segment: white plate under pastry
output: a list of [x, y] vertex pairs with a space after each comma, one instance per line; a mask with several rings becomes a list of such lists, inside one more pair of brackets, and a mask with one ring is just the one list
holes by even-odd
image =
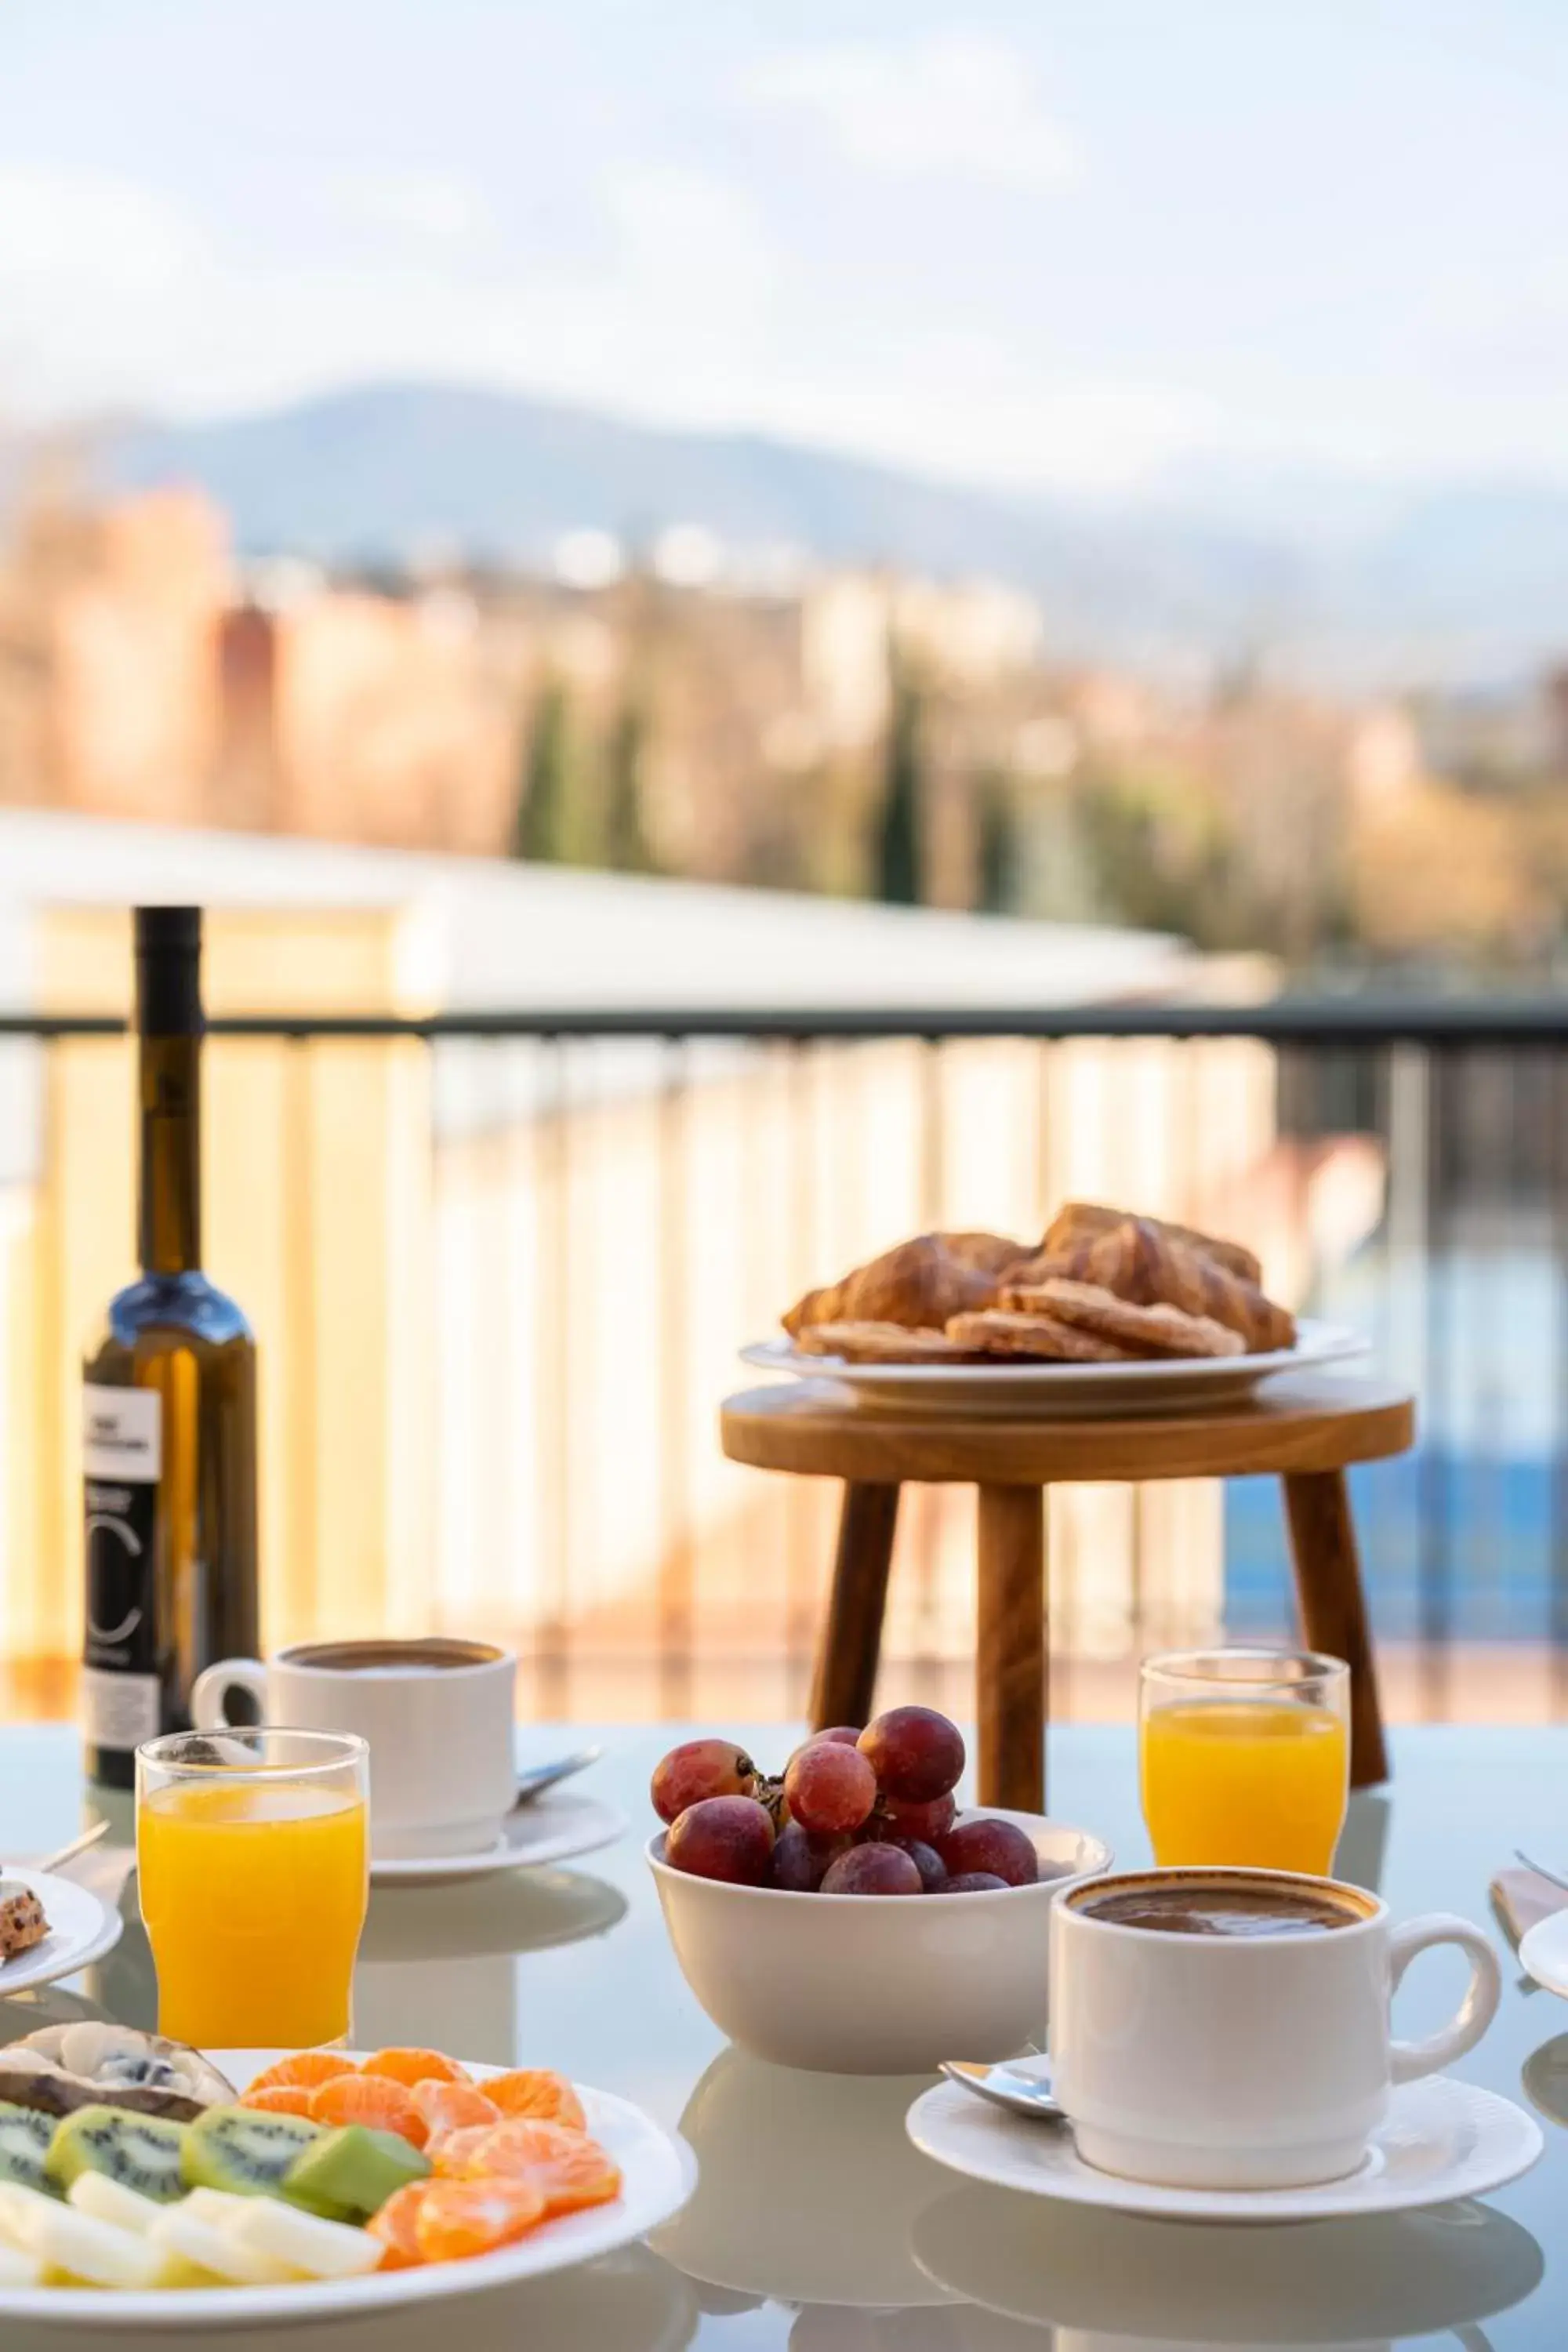
[[41, 1901], [49, 1929], [44, 1939], [30, 1949], [0, 1964], [0, 1998], [68, 1977], [104, 1958], [119, 1941], [124, 1926], [121, 1912], [105, 1905], [97, 1895], [68, 1876], [39, 1873], [22, 1867], [6, 1867], [3, 1876], [33, 1891]]
[[[462, 2299], [578, 2265], [631, 2243], [678, 2210], [695, 2186], [696, 2164], [685, 2144], [660, 2129], [641, 2109], [619, 2096], [577, 2084], [590, 2132], [619, 2163], [623, 2193], [614, 2201], [547, 2222], [517, 2242], [490, 2254], [334, 2281], [305, 2280], [275, 2285], [125, 2291], [47, 2286], [0, 2289], [0, 2320], [49, 2321], [99, 2331], [221, 2331], [374, 2312], [390, 2320], [403, 2307], [432, 2301]], [[288, 2053], [279, 2050], [214, 2051], [206, 2053], [239, 2090]], [[472, 2063], [468, 2071], [479, 2082], [502, 2069]]]
[[1217, 1358], [1155, 1358], [1100, 1363], [1002, 1360], [973, 1364], [858, 1363], [802, 1350], [787, 1337], [754, 1343], [740, 1350], [742, 1360], [760, 1369], [841, 1386], [867, 1404], [909, 1415], [926, 1412], [997, 1417], [1062, 1418], [1195, 1410], [1245, 1399], [1267, 1380], [1355, 1358], [1369, 1351], [1366, 1339], [1344, 1327], [1300, 1318], [1293, 1348]]
[[517, 1869], [558, 1864], [604, 1848], [618, 1840], [627, 1829], [626, 1818], [615, 1808], [589, 1796], [558, 1788], [512, 1812], [493, 1845], [475, 1853], [425, 1857], [372, 1858], [370, 1873], [374, 1885], [459, 1881]]
[[[1542, 2128], [1522, 2108], [1496, 2094], [1451, 2077], [1432, 2075], [1396, 2088], [1362, 2167], [1342, 2179], [1301, 2188], [1241, 2191], [1173, 2188], [1128, 2179], [1090, 2167], [1078, 2153], [1070, 2131], [1009, 2116], [949, 2082], [924, 2094], [910, 2106], [906, 2126], [915, 2145], [935, 2160], [972, 2179], [1047, 2199], [1171, 2220], [1240, 2222], [1310, 2221], [1417, 2209], [1460, 2198], [1483, 2196], [1531, 2168], [1544, 2149]], [[1028, 2070], [1048, 2073], [1047, 2062], [1035, 2062]]]

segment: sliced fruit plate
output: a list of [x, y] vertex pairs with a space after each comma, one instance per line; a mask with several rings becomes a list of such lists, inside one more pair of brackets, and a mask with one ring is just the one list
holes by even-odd
[[696, 2179], [692, 2156], [630, 2103], [543, 2070], [468, 2064], [431, 2050], [193, 2053], [126, 2029], [93, 2024], [51, 2029], [0, 2053], [0, 2315], [164, 2330], [323, 2316], [472, 2293], [573, 2266], [635, 2241], [684, 2203]]

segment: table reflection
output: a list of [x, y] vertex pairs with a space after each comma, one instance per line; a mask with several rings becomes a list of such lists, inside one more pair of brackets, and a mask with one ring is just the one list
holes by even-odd
[[[742, 2297], [875, 2310], [941, 2304], [950, 2292], [921, 2270], [910, 2252], [910, 2226], [921, 2210], [942, 2193], [947, 2176], [909, 2142], [904, 2122], [910, 2101], [931, 2084], [930, 2077], [852, 2078], [776, 2068], [731, 2048], [710, 2063], [686, 2104], [679, 2128], [698, 2158], [700, 2178], [688, 2207], [653, 2234], [650, 2243], [693, 2278]], [[811, 2347], [819, 2337], [802, 2312], [789, 2339]]]
[[[446, 2326], [465, 2352], [520, 2352], [525, 2346], [544, 2352], [580, 2347], [582, 2352], [682, 2352], [696, 2336], [700, 2315], [688, 2281], [639, 2245], [573, 2270], [466, 2299]], [[440, 2340], [444, 2323], [440, 2307], [426, 2305], [330, 2321], [289, 2321], [287, 2333], [288, 2352], [426, 2352]], [[6, 2352], [101, 2352], [108, 2339], [100, 2331], [11, 2322], [5, 2328]], [[281, 2334], [268, 2329], [238, 2339], [258, 2345], [281, 2343]]]
[[604, 1935], [626, 1915], [626, 1900], [618, 1891], [592, 1875], [568, 1871], [539, 1870], [440, 1885], [374, 1889], [354, 1978], [353, 2032], [363, 2047], [411, 2045], [458, 2050], [470, 2059], [504, 2065], [511, 2063], [519, 2045], [516, 1957]]
[[913, 2252], [936, 2283], [1008, 2318], [1056, 2328], [1055, 2352], [1120, 2352], [1122, 2346], [1199, 2352], [1219, 2346], [1382, 2347], [1394, 2340], [1471, 2326], [1522, 2300], [1539, 2284], [1545, 2266], [1542, 2249], [1529, 2230], [1490, 2207], [1467, 2200], [1419, 2212], [1292, 2225], [1206, 2226], [1101, 2212], [978, 2187], [952, 2191], [928, 2206], [913, 2225]]
[[1568, 2127], [1568, 2032], [1542, 2042], [1527, 2059], [1521, 2071], [1521, 2086], [1529, 2101], [1543, 2117], [1561, 2126]]

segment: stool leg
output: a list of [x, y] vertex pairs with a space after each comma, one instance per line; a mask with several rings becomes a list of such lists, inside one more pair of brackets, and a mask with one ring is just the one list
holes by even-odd
[[1037, 1486], [981, 1486], [978, 1491], [978, 1621], [976, 1670], [979, 1740], [977, 1780], [980, 1804], [1037, 1811], [1044, 1808], [1047, 1694], [1047, 1623], [1043, 1493]]
[[843, 1725], [865, 1726], [871, 1716], [900, 1493], [898, 1485], [847, 1483], [844, 1486], [837, 1543], [828, 1612], [816, 1660], [810, 1705], [810, 1720], [815, 1730]]
[[1360, 1789], [1389, 1779], [1372, 1638], [1368, 1622], [1358, 1549], [1343, 1471], [1286, 1474], [1283, 1484], [1300, 1618], [1309, 1646], [1344, 1659], [1351, 1668], [1351, 1783]]

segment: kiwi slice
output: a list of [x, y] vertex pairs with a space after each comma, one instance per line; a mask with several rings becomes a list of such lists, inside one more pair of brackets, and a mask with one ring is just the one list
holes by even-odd
[[367, 2218], [378, 2211], [397, 2189], [430, 2174], [430, 2163], [410, 2142], [395, 2134], [356, 2125], [327, 2131], [300, 2156], [284, 2179], [283, 2192], [287, 2199], [328, 2218]]
[[61, 2120], [55, 2128], [45, 2158], [45, 2173], [57, 2189], [66, 2191], [82, 2172], [97, 2171], [151, 2200], [167, 2203], [183, 2196], [182, 2153], [188, 2129], [184, 2125], [96, 2104], [83, 2107]]
[[0, 2181], [24, 2186], [46, 2193], [55, 2193], [53, 2185], [45, 2173], [45, 2158], [57, 2127], [57, 2117], [9, 2103], [0, 2102]]
[[184, 2131], [183, 2179], [186, 2188], [206, 2188], [240, 2195], [278, 2195], [291, 2167], [321, 2133], [321, 2127], [303, 2117], [233, 2106], [209, 2108]]

